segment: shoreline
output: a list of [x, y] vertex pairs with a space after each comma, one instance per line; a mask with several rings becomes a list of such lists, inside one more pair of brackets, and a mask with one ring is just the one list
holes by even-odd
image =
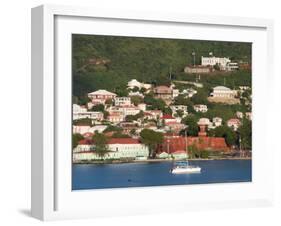
[[[181, 160], [163, 159], [150, 159], [146, 160], [142, 160], [126, 161], [117, 160], [109, 161], [86, 161], [72, 162], [72, 164], [110, 164], [115, 164], [134, 163], [148, 163], [167, 162], [180, 161], [184, 161], [186, 160]], [[253, 158], [249, 157], [237, 157], [233, 158], [213, 158], [205, 159], [201, 158], [197, 159], [188, 159], [188, 161], [205, 161], [224, 160], [250, 160]]]

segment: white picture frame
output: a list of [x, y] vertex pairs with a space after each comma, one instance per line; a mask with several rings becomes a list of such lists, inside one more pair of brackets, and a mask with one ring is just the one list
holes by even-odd
[[[44, 5], [32, 9], [32, 187], [31, 213], [33, 217], [43, 220], [49, 220], [139, 214], [182, 211], [198, 209], [247, 207], [271, 205], [273, 201], [273, 180], [266, 172], [273, 170], [273, 150], [268, 149], [268, 133], [266, 123], [268, 106], [271, 101], [264, 101], [266, 97], [270, 95], [273, 75], [273, 24], [271, 20], [247, 18], [174, 14], [167, 12], [162, 13], [108, 10], [66, 6]], [[93, 26], [101, 34], [119, 34], [130, 36], [158, 37], [154, 28], [158, 28], [160, 37], [174, 37], [192, 39], [247, 41], [252, 41], [254, 46], [253, 53], [253, 87], [254, 91], [253, 104], [254, 108], [253, 131], [254, 148], [253, 161], [253, 183], [236, 183], [222, 184], [170, 186], [138, 188], [95, 190], [79, 192], [72, 192], [70, 188], [71, 176], [71, 153], [70, 144], [67, 140], [70, 135], [61, 130], [62, 124], [71, 131], [69, 108], [70, 102], [64, 100], [69, 98], [71, 87], [71, 68], [68, 63], [72, 61], [69, 43], [69, 34], [78, 32], [91, 34]], [[196, 31], [194, 36], [181, 33], [179, 28], [189, 26]], [[223, 32], [217, 34], [211, 29], [218, 29]], [[139, 27], [144, 29], [130, 29], [130, 26]], [[94, 201], [95, 205], [90, 204], [85, 201]], [[63, 51], [64, 57], [60, 57]], [[63, 116], [69, 113], [69, 117]], [[204, 30], [209, 29], [207, 34]]]

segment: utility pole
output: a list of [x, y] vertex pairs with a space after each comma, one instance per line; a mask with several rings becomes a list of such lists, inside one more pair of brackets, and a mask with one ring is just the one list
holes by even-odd
[[170, 65], [169, 69], [169, 73], [170, 81], [172, 80], [172, 67]]
[[195, 59], [196, 55], [195, 51], [192, 52], [193, 60], [193, 66], [195, 66]]

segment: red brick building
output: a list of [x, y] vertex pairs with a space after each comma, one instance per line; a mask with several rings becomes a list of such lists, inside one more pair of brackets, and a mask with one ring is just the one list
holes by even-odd
[[164, 152], [168, 153], [172, 153], [180, 151], [186, 151], [186, 150], [189, 146], [194, 145], [200, 150], [225, 151], [223, 152], [229, 151], [229, 147], [227, 146], [224, 138], [220, 137], [209, 137], [205, 136], [191, 137], [186, 137], [175, 135], [165, 135], [163, 144], [159, 145], [157, 152], [160, 153]]

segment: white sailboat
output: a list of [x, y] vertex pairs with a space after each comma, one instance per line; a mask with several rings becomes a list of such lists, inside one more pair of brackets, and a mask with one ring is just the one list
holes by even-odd
[[[171, 170], [170, 170], [172, 174], [180, 174], [197, 173], [201, 173], [201, 168], [199, 166], [195, 166], [189, 165], [189, 164], [188, 160], [184, 161], [179, 161], [175, 163], [174, 164]], [[186, 148], [187, 150], [187, 140], [186, 131], [185, 133], [185, 138]], [[188, 156], [187, 157], [188, 159]]]
[[180, 174], [195, 173], [199, 173], [201, 172], [201, 168], [199, 166], [195, 166], [189, 165], [188, 161], [179, 161], [181, 162], [176, 162], [171, 170], [171, 173], [174, 174]]

